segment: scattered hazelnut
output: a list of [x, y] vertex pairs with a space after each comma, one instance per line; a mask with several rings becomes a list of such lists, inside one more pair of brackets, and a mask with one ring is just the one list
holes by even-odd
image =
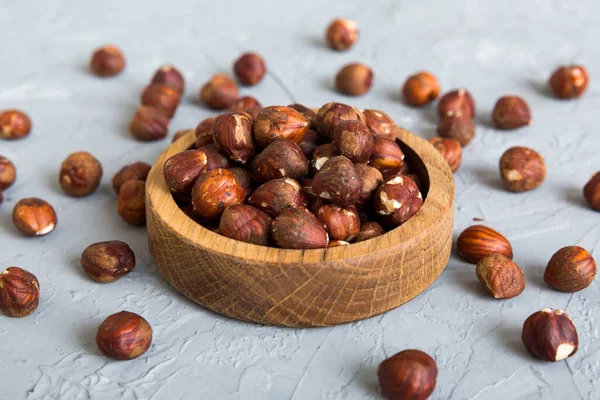
[[361, 179], [361, 192], [356, 204], [361, 209], [368, 205], [371, 205], [373, 197], [375, 192], [383, 181], [383, 175], [375, 168], [365, 164], [356, 164], [355, 167]]
[[318, 208], [316, 215], [319, 220], [324, 226], [329, 235], [330, 238], [335, 240], [350, 241], [360, 232], [360, 219], [358, 211], [355, 206], [342, 207], [330, 204], [324, 204]]
[[163, 113], [153, 107], [145, 106], [140, 106], [130, 123], [129, 128], [130, 133], [137, 139], [141, 141], [152, 141], [162, 139], [167, 135], [170, 120]]
[[306, 132], [302, 140], [299, 144], [299, 146], [304, 154], [308, 159], [312, 158], [315, 151], [320, 143], [320, 139], [319, 135], [316, 131], [308, 129]]
[[361, 192], [361, 178], [352, 162], [347, 158], [343, 156], [336, 156], [329, 159], [315, 175], [312, 185], [312, 190], [318, 197], [340, 206], [347, 206], [352, 205], [359, 199]]
[[14, 109], [0, 111], [0, 139], [6, 139], [11, 140], [24, 138], [30, 134], [32, 124], [30, 118], [22, 111]]
[[316, 122], [317, 112], [301, 104], [294, 103], [287, 106], [299, 112], [308, 121], [309, 125], [309, 129], [313, 130], [317, 129]]
[[546, 308], [535, 313], [528, 317], [524, 324], [522, 334], [522, 340], [528, 351], [534, 356], [542, 360], [554, 362], [564, 360], [577, 352], [578, 348], [578, 336], [577, 331], [570, 317], [562, 310]]
[[261, 185], [254, 191], [248, 200], [249, 204], [264, 212], [270, 216], [275, 217], [282, 212], [285, 208], [295, 207], [303, 205], [306, 200], [303, 193], [302, 188], [298, 182], [289, 178], [282, 178], [269, 181]]
[[100, 77], [111, 77], [120, 73], [125, 67], [125, 59], [120, 49], [113, 45], [106, 45], [94, 51], [90, 63], [91, 70], [96, 75]]
[[198, 216], [207, 221], [218, 220], [226, 207], [235, 204], [241, 204], [244, 200], [244, 189], [238, 183], [233, 173], [225, 169], [215, 169], [204, 173], [198, 178], [193, 188], [192, 195], [192, 203], [194, 210]]
[[399, 146], [395, 141], [383, 136], [374, 137], [373, 149], [369, 164], [373, 167], [381, 171], [394, 168], [399, 168], [403, 165], [403, 161], [405, 156]]
[[125, 243], [121, 241], [107, 241], [95, 243], [87, 247], [82, 254], [81, 259], [81, 264], [84, 270], [89, 277], [94, 280], [101, 283], [108, 283], [116, 281], [133, 270], [136, 264], [135, 256], [131, 248]]
[[70, 154], [62, 163], [59, 174], [59, 182], [62, 189], [66, 194], [75, 197], [82, 197], [87, 196], [95, 192], [100, 183], [103, 172], [100, 162], [88, 152], [81, 151]]
[[353, 241], [356, 243], [364, 241], [369, 240], [382, 235], [386, 233], [385, 229], [377, 222], [370, 221], [361, 224], [361, 229]]
[[496, 103], [493, 111], [492, 118], [494, 123], [497, 128], [507, 130], [513, 130], [531, 124], [531, 113], [528, 105], [525, 100], [517, 96], [503, 96]]
[[595, 277], [597, 270], [597, 265], [591, 254], [583, 248], [576, 246], [568, 246], [561, 249], [554, 254], [547, 265], [544, 275], [544, 281], [551, 287], [562, 292], [575, 292], [583, 290], [591, 284]]
[[164, 85], [169, 87], [174, 90], [181, 96], [184, 92], [185, 86], [185, 82], [182, 74], [172, 65], [163, 65], [156, 71], [151, 81], [152, 84]]
[[288, 139], [297, 143], [301, 142], [308, 128], [308, 123], [301, 113], [289, 107], [279, 106], [270, 106], [262, 109], [255, 120], [254, 129], [254, 135], [260, 147], [264, 148], [270, 143], [277, 139]]
[[375, 211], [382, 216], [384, 223], [392, 227], [398, 226], [409, 220], [415, 214], [419, 211], [423, 204], [423, 198], [415, 182], [410, 178], [406, 176], [397, 176], [392, 179], [382, 184], [377, 190], [373, 199]]
[[206, 171], [207, 161], [207, 157], [202, 151], [196, 150], [188, 150], [183, 152], [176, 154], [168, 159], [163, 166], [163, 174], [166, 182], [172, 193], [185, 194], [191, 194], [192, 189], [197, 179], [202, 173]]
[[600, 171], [597, 171], [584, 187], [583, 194], [584, 192], [584, 197], [591, 207], [596, 211], [600, 211]]
[[256, 149], [256, 145], [253, 135], [253, 122], [251, 116], [244, 112], [235, 111], [233, 112], [227, 112], [216, 117], [212, 131], [214, 141], [218, 148], [233, 161], [242, 164], [246, 164], [254, 155]]
[[455, 139], [435, 137], [428, 140], [442, 155], [447, 162], [452, 172], [456, 172], [461, 164], [462, 156], [462, 149], [461, 144]]
[[473, 119], [475, 116], [475, 103], [471, 94], [465, 88], [461, 88], [450, 91], [442, 96], [438, 104], [438, 113], [441, 118], [453, 115], [462, 115], [469, 119]]
[[40, 294], [39, 283], [36, 277], [29, 272], [17, 267], [9, 267], [0, 274], [0, 310], [6, 315], [10, 317], [24, 317], [33, 313], [38, 306]]
[[254, 86], [262, 80], [266, 72], [265, 64], [263, 58], [259, 55], [255, 53], [244, 53], [236, 60], [233, 66], [234, 71], [238, 79], [243, 85], [250, 86]]
[[326, 231], [320, 221], [309, 211], [302, 206], [297, 208], [289, 208], [282, 211], [273, 221], [271, 235], [276, 245], [281, 248], [290, 249], [304, 249], [323, 248], [327, 247], [329, 239]]
[[206, 171], [222, 168], [223, 169], [231, 169], [234, 165], [230, 160], [224, 153], [220, 151], [216, 144], [212, 143], [198, 148], [197, 150], [202, 152], [206, 155], [207, 161], [206, 167]]
[[225, 109], [231, 106], [238, 97], [238, 88], [234, 81], [226, 75], [221, 73], [219, 73], [212, 76], [210, 80], [200, 89], [200, 97], [203, 103], [204, 103], [210, 108], [217, 110]]
[[337, 153], [346, 157], [355, 163], [364, 163], [368, 162], [371, 156], [373, 148], [373, 136], [371, 132], [363, 122], [357, 121], [341, 121], [335, 128], [332, 137], [333, 144], [335, 145]]
[[404, 350], [383, 361], [379, 366], [377, 372], [379, 383], [383, 392], [389, 399], [398, 400], [425, 400], [431, 395], [435, 388], [438, 371], [435, 360], [425, 353], [418, 350]]
[[48, 203], [38, 198], [24, 198], [15, 204], [12, 213], [12, 220], [18, 231], [25, 236], [40, 236], [45, 235], [51, 232], [55, 229], [57, 222], [57, 217], [53, 207]]
[[350, 243], [345, 241], [337, 240], [331, 240], [328, 245], [327, 248], [336, 247], [350, 245]]
[[336, 126], [342, 121], [352, 120], [357, 121], [366, 122], [365, 117], [361, 111], [355, 108], [345, 104], [333, 102], [331, 102], [322, 106], [318, 111], [316, 119], [316, 124], [318, 129], [318, 133], [327, 138], [331, 138], [331, 137]]
[[121, 168], [114, 176], [112, 180], [112, 186], [116, 194], [118, 194], [122, 185], [129, 180], [138, 180], [145, 181], [150, 171], [151, 167], [149, 164], [141, 161], [138, 161], [127, 165]]
[[374, 136], [380, 136], [391, 137], [392, 134], [395, 127], [395, 123], [391, 117], [382, 111], [378, 110], [370, 110], [368, 109], [363, 111], [364, 116], [367, 127], [369, 128]]
[[317, 173], [328, 160], [333, 157], [337, 155], [336, 146], [332, 143], [329, 143], [318, 146], [313, 153], [312, 158], [310, 162], [310, 169], [313, 174]]
[[242, 111], [247, 112], [248, 110], [252, 110], [256, 108], [262, 109], [262, 105], [255, 97], [249, 96], [242, 96], [233, 102], [231, 106], [227, 109], [230, 111]]
[[402, 91], [404, 99], [409, 105], [419, 107], [425, 106], [437, 98], [440, 91], [440, 86], [439, 82], [435, 76], [429, 72], [423, 71], [409, 77], [404, 84]]
[[144, 224], [146, 220], [145, 201], [145, 181], [132, 179], [124, 182], [119, 191], [117, 201], [117, 211], [121, 218], [128, 223], [134, 225], [139, 225]]
[[174, 133], [172, 139], [172, 143], [176, 142], [178, 140], [183, 137], [187, 134], [195, 130], [193, 129], [181, 129], [183, 130], [179, 130]]
[[514, 258], [511, 243], [503, 235], [489, 227], [482, 225], [473, 225], [464, 230], [459, 236], [457, 242], [457, 249], [460, 256], [470, 263], [475, 264], [479, 262], [484, 257], [491, 254], [500, 254], [510, 259]]
[[16, 179], [16, 169], [13, 163], [8, 159], [6, 157], [0, 156], [0, 191], [4, 190], [12, 186]]
[[289, 177], [289, 178], [298, 179], [306, 176], [308, 172], [308, 160], [298, 145], [290, 140], [282, 139], [271, 142], [261, 153], [254, 158], [250, 166], [250, 170], [258, 183], [263, 183], [273, 179]]
[[173, 117], [179, 104], [180, 98], [179, 93], [174, 89], [162, 84], [151, 84], [144, 89], [141, 95], [141, 105], [152, 107], [159, 111], [169, 118]]
[[372, 85], [374, 75], [372, 70], [367, 66], [361, 63], [352, 63], [344, 66], [337, 74], [335, 80], [336, 88], [340, 93], [352, 96], [361, 96], [368, 92]]
[[513, 192], [522, 192], [535, 189], [543, 183], [546, 173], [546, 168], [544, 158], [534, 150], [526, 147], [512, 147], [503, 154], [500, 159], [499, 165], [501, 177], [505, 188]]
[[208, 118], [201, 121], [197, 126], [195, 130], [196, 140], [195, 148], [199, 148], [206, 145], [214, 143], [214, 139], [212, 134], [212, 130], [214, 125], [215, 118]]
[[105, 356], [119, 360], [130, 360], [138, 357], [146, 352], [150, 346], [152, 341], [152, 328], [144, 318], [137, 314], [125, 311], [121, 311], [106, 318], [99, 327], [96, 336], [96, 342], [99, 349]]
[[253, 183], [254, 179], [252, 175], [247, 169], [235, 167], [230, 169], [229, 168], [230, 172], [234, 174], [235, 178], [238, 183], [244, 190], [244, 199], [248, 199], [253, 192], [254, 192], [255, 188]]
[[248, 243], [265, 246], [269, 245], [269, 233], [272, 220], [267, 214], [250, 205], [237, 204], [227, 207], [224, 211], [220, 219], [219, 230], [220, 234], [229, 238]]
[[330, 23], [326, 31], [326, 40], [330, 47], [338, 51], [344, 51], [350, 49], [354, 44], [358, 38], [359, 35], [359, 31], [356, 23], [350, 20], [343, 18], [337, 18]]
[[440, 137], [457, 140], [463, 147], [468, 145], [476, 134], [476, 126], [473, 119], [465, 114], [455, 113], [457, 114], [451, 114], [442, 118], [437, 128], [437, 132]]
[[570, 99], [580, 97], [587, 88], [589, 80], [586, 68], [580, 65], [572, 65], [568, 66], [563, 66], [554, 71], [554, 72], [550, 78], [548, 84], [558, 98], [563, 99]]
[[501, 254], [490, 254], [480, 259], [476, 268], [476, 273], [479, 280], [490, 295], [497, 299], [507, 299], [516, 297], [523, 292], [526, 286], [526, 279], [522, 270], [515, 262]]

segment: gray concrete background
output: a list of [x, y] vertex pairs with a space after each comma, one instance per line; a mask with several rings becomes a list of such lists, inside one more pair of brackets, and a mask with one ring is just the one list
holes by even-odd
[[[0, 270], [15, 264], [36, 274], [41, 284], [41, 303], [34, 315], [20, 320], [0, 316], [0, 399], [366, 399], [379, 398], [375, 370], [380, 361], [402, 349], [419, 347], [435, 357], [439, 368], [435, 399], [600, 399], [600, 283], [573, 295], [551, 291], [542, 281], [543, 270], [551, 255], [563, 245], [580, 244], [600, 259], [600, 215], [586, 208], [580, 190], [593, 172], [599, 169], [600, 52], [600, 12], [598, 1], [535, 0], [525, 1], [301, 1], [136, 1], [0, 0], [0, 108], [22, 108], [35, 121], [32, 135], [24, 141], [0, 142], [0, 153], [16, 163], [19, 178], [0, 207]], [[241, 89], [267, 105], [299, 102], [315, 107], [332, 100], [385, 110], [401, 125], [426, 138], [435, 133], [435, 108], [413, 109], [401, 104], [399, 90], [407, 75], [426, 68], [438, 76], [445, 90], [465, 85], [477, 100], [479, 125], [476, 140], [464, 151], [463, 164], [456, 176], [457, 194], [456, 233], [481, 218], [512, 240], [516, 260], [526, 272], [529, 287], [518, 299], [493, 301], [481, 290], [473, 268], [453, 255], [445, 272], [431, 288], [407, 305], [369, 320], [331, 328], [303, 330], [279, 329], [238, 322], [208, 312], [177, 294], [159, 275], [149, 255], [144, 229], [127, 226], [117, 215], [110, 179], [123, 164], [137, 160], [153, 161], [169, 142], [136, 143], [126, 131], [143, 87], [160, 64], [171, 62], [185, 72], [187, 92], [171, 129], [190, 128], [213, 113], [197, 105], [197, 89], [215, 72], [230, 72], [232, 61], [245, 49], [263, 53], [270, 73], [258, 87]], [[566, 308], [580, 332], [580, 349], [568, 362], [544, 363], [530, 357], [519, 340], [524, 319], [543, 307]], [[123, 309], [143, 314], [154, 327], [154, 344], [142, 358], [129, 362], [112, 362], [99, 355], [94, 339], [97, 327], [107, 315]], [[83, 249], [94, 241], [120, 239], [130, 243], [138, 258], [137, 270], [114, 284], [99, 285], [86, 278], [77, 262]], [[548, 178], [539, 190], [523, 194], [506, 193], [501, 187], [496, 166], [501, 153], [512, 145], [532, 146], [547, 158]], [[69, 153], [88, 149], [102, 161], [105, 173], [100, 190], [87, 199], [65, 197], [57, 185], [59, 164]], [[26, 239], [17, 234], [9, 219], [13, 203], [28, 195], [42, 197], [55, 206], [59, 220], [57, 229], [46, 238]], [[593, 81], [581, 100], [564, 102], [553, 99], [545, 90], [545, 81], [557, 65], [574, 61], [587, 65]], [[529, 100], [535, 123], [516, 132], [499, 132], [489, 126], [489, 113], [497, 97], [513, 92]], [[371, 65], [375, 72], [374, 88], [362, 98], [347, 98], [332, 91], [333, 76], [344, 63], [357, 60]], [[126, 71], [115, 79], [101, 80], [90, 75], [87, 64], [92, 49], [111, 41], [123, 48], [128, 61]], [[324, 47], [322, 39], [327, 22], [338, 15], [355, 19], [361, 28], [361, 39], [351, 51], [337, 54]]]

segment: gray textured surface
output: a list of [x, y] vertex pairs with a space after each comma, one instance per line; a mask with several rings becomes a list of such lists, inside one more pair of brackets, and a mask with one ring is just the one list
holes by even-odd
[[[597, 1], [409, 1], [279, 2], [137, 1], [0, 0], [0, 108], [14, 107], [26, 110], [34, 120], [34, 132], [26, 141], [0, 142], [0, 152], [18, 165], [18, 182], [0, 208], [0, 270], [14, 264], [36, 273], [42, 286], [41, 303], [35, 314], [20, 320], [0, 316], [0, 399], [325, 399], [378, 399], [375, 371], [380, 360], [404, 348], [421, 348], [437, 358], [439, 377], [434, 399], [600, 399], [600, 283], [573, 295], [550, 291], [541, 280], [546, 261], [560, 246], [579, 244], [600, 258], [600, 217], [585, 206], [580, 188], [599, 167], [600, 138], [598, 125], [600, 60], [596, 42], [600, 35], [600, 9]], [[445, 89], [466, 85], [476, 97], [480, 122], [476, 139], [464, 152], [463, 165], [456, 176], [457, 192], [456, 232], [464, 229], [477, 216], [507, 235], [514, 245], [516, 259], [528, 276], [528, 289], [515, 300], [495, 301], [483, 294], [472, 267], [453, 256], [441, 278], [426, 292], [407, 305], [370, 320], [332, 328], [305, 330], [278, 329], [237, 322], [208, 312], [176, 294], [160, 276], [148, 254], [144, 229], [127, 226], [116, 214], [110, 178], [121, 165], [138, 159], [152, 162], [169, 142], [142, 144], [131, 139], [126, 130], [140, 92], [156, 67], [169, 61], [182, 69], [188, 82], [186, 97], [173, 121], [172, 130], [191, 127], [212, 112], [197, 106], [197, 89], [211, 74], [229, 70], [233, 59], [246, 48], [264, 54], [270, 73], [258, 87], [244, 90], [267, 104], [287, 104], [294, 100], [313, 107], [334, 99], [386, 111], [401, 125], [427, 138], [435, 132], [435, 109], [411, 109], [400, 103], [399, 88], [407, 75], [424, 68], [438, 75]], [[544, 307], [566, 308], [580, 332], [580, 351], [566, 362], [544, 363], [529, 357], [520, 341], [520, 329], [527, 315]], [[100, 356], [93, 341], [98, 324], [108, 315], [122, 309], [140, 313], [154, 326], [155, 340], [147, 355], [133, 362], [111, 362]], [[137, 270], [115, 284], [101, 285], [88, 280], [77, 263], [82, 250], [91, 242], [120, 238], [130, 244], [138, 256]], [[518, 195], [502, 191], [496, 164], [503, 150], [514, 145], [530, 145], [546, 157], [549, 177], [539, 191]], [[63, 196], [56, 181], [61, 160], [75, 150], [89, 150], [102, 161], [105, 171], [102, 187], [94, 196], [79, 200]], [[10, 210], [19, 197], [39, 196], [54, 204], [60, 219], [56, 231], [44, 238], [26, 239], [17, 234], [10, 221]], [[550, 97], [543, 87], [548, 76], [559, 63], [580, 62], [588, 66], [593, 82], [582, 100], [562, 103]], [[489, 112], [497, 96], [517, 92], [531, 102], [534, 125], [516, 132], [499, 132], [489, 127]], [[342, 64], [356, 59], [374, 66], [375, 86], [366, 96], [354, 99], [338, 95], [331, 90], [332, 77]], [[128, 60], [127, 71], [117, 78], [103, 81], [90, 75], [86, 64], [93, 48], [112, 41], [124, 49]], [[359, 23], [362, 37], [351, 52], [337, 54], [323, 47], [322, 38], [326, 24], [335, 16], [346, 15]]]

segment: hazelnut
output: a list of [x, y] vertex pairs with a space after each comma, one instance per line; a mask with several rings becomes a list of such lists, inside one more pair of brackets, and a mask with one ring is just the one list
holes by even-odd
[[94, 51], [90, 63], [90, 68], [94, 74], [100, 77], [111, 77], [120, 73], [125, 67], [125, 59], [120, 49], [113, 45], [106, 45]]
[[[385, 168], [380, 170], [381, 173], [384, 181], [390, 180], [396, 176], [401, 175], [409, 175], [411, 171], [409, 166], [408, 163], [404, 163], [399, 167]], [[414, 182], [417, 183], [417, 181]], [[419, 186], [418, 183], [417, 186]]]
[[496, 103], [493, 111], [492, 118], [494, 123], [497, 128], [505, 130], [513, 130], [531, 124], [531, 113], [528, 105], [525, 100], [517, 96], [503, 96]]
[[269, 233], [272, 220], [267, 214], [250, 205], [237, 204], [227, 207], [223, 213], [220, 220], [219, 229], [220, 234], [229, 238], [248, 243], [265, 246], [269, 245]]
[[399, 146], [395, 141], [382, 136], [374, 138], [372, 154], [370, 158], [369, 164], [373, 167], [381, 171], [394, 168], [399, 168], [403, 165], [403, 161], [405, 156]]
[[308, 159], [312, 158], [315, 151], [320, 143], [320, 138], [317, 132], [309, 129], [306, 132], [302, 140], [299, 144], [299, 146], [304, 154]]
[[17, 267], [9, 267], [0, 274], [0, 310], [6, 315], [10, 317], [24, 317], [33, 313], [38, 306], [40, 294], [39, 283], [36, 277], [29, 272]]
[[322, 106], [318, 111], [316, 119], [316, 123], [319, 133], [326, 138], [331, 138], [332, 135], [335, 128], [340, 122], [349, 120], [366, 122], [365, 117], [361, 111], [348, 105], [340, 103], [331, 102]]
[[198, 178], [193, 188], [192, 195], [192, 203], [194, 210], [199, 217], [206, 221], [218, 220], [226, 207], [231, 205], [244, 203], [244, 189], [238, 183], [233, 173], [225, 169], [215, 169], [204, 173]]
[[353, 96], [361, 96], [368, 92], [372, 85], [374, 75], [372, 70], [367, 66], [361, 63], [352, 63], [344, 66], [337, 74], [335, 80], [335, 84], [338, 91], [343, 94]]
[[423, 198], [415, 182], [410, 178], [406, 176], [397, 176], [392, 179], [380, 185], [376, 192], [373, 200], [375, 211], [383, 217], [383, 222], [392, 227], [398, 226], [409, 220], [415, 214], [419, 211], [423, 204]]
[[273, 179], [289, 177], [289, 178], [298, 179], [306, 176], [308, 172], [308, 160], [298, 145], [290, 140], [281, 139], [270, 143], [265, 149], [254, 158], [251, 164], [250, 169], [255, 178], [258, 183], [263, 183]]
[[255, 120], [254, 129], [254, 133], [256, 140], [263, 149], [270, 143], [277, 139], [288, 139], [297, 143], [301, 142], [308, 128], [308, 123], [301, 113], [289, 107], [279, 106], [270, 106], [262, 109]]
[[[596, 211], [600, 211], [600, 171], [597, 171], [592, 177], [584, 187], [583, 194], [584, 192], [584, 197], [591, 207]], [[1, 169], [1, 160], [0, 162], [0, 171]]]
[[508, 239], [492, 228], [482, 225], [473, 225], [464, 230], [459, 236], [457, 242], [457, 250], [460, 256], [470, 263], [475, 264], [479, 262], [484, 257], [491, 254], [500, 254], [510, 259], [514, 258], [512, 247]]
[[546, 308], [531, 315], [524, 323], [522, 334], [522, 340], [528, 351], [534, 356], [542, 360], [554, 362], [564, 360], [577, 352], [578, 348], [578, 336], [577, 331], [570, 317], [562, 310]]
[[331, 22], [326, 31], [326, 40], [331, 48], [340, 51], [345, 51], [352, 47], [358, 38], [359, 34], [358, 28], [355, 22], [344, 18], [337, 18]]
[[369, 240], [382, 235], [386, 233], [385, 229], [377, 222], [369, 221], [361, 224], [361, 229], [353, 241], [356, 243], [364, 241]]
[[314, 152], [310, 163], [310, 167], [312, 174], [317, 173], [328, 160], [333, 157], [337, 155], [336, 146], [332, 143], [328, 143], [318, 146]]
[[176, 154], [168, 159], [164, 164], [163, 169], [164, 178], [172, 193], [185, 194], [191, 194], [192, 189], [196, 180], [202, 173], [206, 171], [207, 161], [207, 156], [202, 151], [196, 150], [188, 150], [181, 153]]
[[141, 95], [141, 104], [145, 106], [153, 107], [169, 118], [173, 117], [180, 101], [179, 93], [174, 89], [162, 84], [151, 84], [144, 89]]
[[29, 135], [32, 125], [30, 118], [22, 111], [14, 109], [0, 111], [0, 139], [6, 139], [10, 140], [23, 138]]
[[8, 159], [6, 157], [0, 156], [0, 191], [4, 190], [12, 186], [16, 179], [16, 169], [13, 163]]
[[212, 134], [212, 130], [214, 125], [215, 118], [208, 118], [203, 120], [199, 123], [195, 129], [196, 141], [195, 147], [199, 148], [206, 145], [214, 143], [214, 139]]
[[234, 71], [238, 79], [243, 85], [250, 86], [254, 86], [262, 80], [266, 72], [265, 64], [263, 58], [259, 55], [255, 53], [244, 53], [236, 60], [233, 66]]
[[586, 68], [580, 65], [571, 65], [567, 66], [563, 66], [554, 71], [554, 72], [550, 78], [548, 84], [556, 96], [561, 99], [570, 99], [580, 97], [587, 88], [589, 80]]
[[465, 114], [456, 113], [448, 115], [442, 118], [437, 128], [437, 132], [440, 137], [453, 139], [459, 142], [463, 147], [468, 145], [476, 134], [476, 126], [473, 119]]
[[335, 145], [337, 153], [346, 157], [355, 163], [365, 163], [369, 161], [373, 150], [373, 136], [368, 128], [363, 122], [357, 121], [341, 121], [335, 128], [332, 137], [333, 144]]
[[340, 206], [347, 206], [352, 205], [359, 199], [361, 192], [361, 178], [352, 162], [347, 158], [343, 156], [336, 156], [329, 159], [315, 175], [312, 185], [312, 190], [318, 197]]
[[200, 89], [200, 97], [203, 103], [205, 103], [209, 108], [217, 110], [225, 109], [231, 106], [238, 97], [238, 88], [234, 81], [226, 75], [221, 73], [219, 73], [212, 76], [210, 80]]
[[181, 129], [183, 130], [179, 130], [174, 133], [172, 139], [172, 143], [176, 142], [178, 140], [183, 137], [187, 134], [195, 130], [193, 129]]
[[253, 122], [251, 116], [244, 112], [235, 111], [222, 114], [215, 118], [214, 125], [212, 131], [214, 141], [218, 148], [233, 161], [242, 164], [246, 164], [254, 155], [256, 149], [256, 145], [253, 135]]
[[101, 283], [108, 283], [116, 281], [133, 270], [136, 264], [135, 256], [131, 248], [125, 243], [121, 241], [107, 241], [95, 243], [87, 247], [82, 254], [81, 259], [81, 264], [84, 270], [89, 277], [94, 280]]
[[12, 213], [12, 220], [18, 231], [25, 236], [40, 236], [45, 235], [51, 232], [55, 229], [57, 222], [57, 217], [54, 208], [48, 203], [38, 198], [24, 198], [15, 204]]
[[244, 199], [248, 199], [255, 189], [253, 182], [253, 177], [251, 173], [247, 170], [242, 168], [236, 168], [238, 167], [229, 169], [230, 172], [234, 174], [235, 178], [238, 183], [244, 190]]
[[373, 196], [378, 187], [383, 181], [383, 175], [375, 168], [365, 164], [356, 164], [355, 167], [361, 179], [361, 190], [360, 195], [356, 203], [361, 209], [366, 206], [371, 205]]
[[476, 267], [476, 273], [479, 280], [490, 295], [497, 299], [507, 299], [516, 297], [523, 292], [526, 286], [526, 279], [522, 270], [515, 262], [501, 254], [489, 254], [480, 259]]
[[425, 106], [437, 98], [440, 91], [440, 84], [436, 77], [433, 74], [423, 71], [411, 76], [406, 80], [402, 89], [402, 94], [406, 103], [412, 106], [419, 107]]
[[350, 241], [360, 232], [360, 219], [358, 211], [355, 206], [342, 207], [329, 204], [324, 204], [318, 208], [316, 215], [319, 220], [324, 226], [329, 235], [330, 238], [335, 240]]
[[450, 91], [442, 96], [438, 104], [438, 113], [441, 118], [453, 115], [462, 115], [469, 119], [474, 119], [476, 110], [474, 100], [471, 94], [465, 88], [461, 88]]
[[121, 168], [114, 176], [112, 180], [112, 186], [116, 194], [118, 194], [122, 185], [129, 180], [138, 180], [145, 181], [150, 171], [151, 167], [149, 164], [141, 161], [138, 161], [127, 165]]
[[132, 179], [123, 183], [118, 194], [117, 203], [117, 211], [121, 218], [128, 223], [134, 225], [139, 225], [144, 224], [146, 220], [145, 201], [145, 181]]
[[164, 85], [176, 91], [181, 96], [184, 92], [185, 86], [185, 82], [182, 74], [172, 65], [163, 65], [156, 71], [151, 81], [152, 84]]
[[551, 287], [562, 292], [575, 292], [583, 290], [591, 284], [595, 277], [597, 270], [597, 265], [591, 254], [583, 248], [576, 246], [568, 246], [561, 249], [554, 254], [547, 265], [544, 275], [544, 281]]
[[544, 158], [534, 150], [526, 147], [512, 147], [503, 154], [500, 159], [499, 165], [501, 177], [505, 188], [513, 192], [522, 192], [535, 189], [543, 183], [546, 173], [546, 168]]
[[316, 123], [317, 112], [301, 104], [294, 103], [287, 106], [299, 112], [308, 121], [309, 125], [309, 129], [315, 130], [317, 128]]
[[269, 181], [258, 187], [248, 200], [249, 204], [264, 212], [270, 216], [274, 217], [281, 213], [284, 209], [303, 205], [306, 200], [302, 188], [298, 182], [289, 178], [282, 178]]
[[262, 109], [262, 105], [255, 97], [249, 96], [242, 96], [233, 102], [231, 106], [227, 109], [230, 111], [243, 111], [247, 112], [248, 110], [252, 110], [256, 108]]
[[350, 245], [350, 243], [345, 241], [337, 240], [334, 240], [330, 241], [327, 247], [329, 248], [334, 247], [336, 247]]
[[197, 150], [202, 152], [206, 155], [207, 161], [206, 167], [206, 171], [214, 170], [219, 168], [226, 169], [232, 168], [234, 165], [225, 154], [222, 153], [216, 145], [217, 144], [212, 143], [198, 148]]
[[289, 208], [282, 211], [274, 220], [272, 224], [271, 236], [277, 246], [281, 248], [290, 249], [304, 249], [323, 248], [327, 247], [329, 239], [326, 231], [320, 221], [309, 211], [302, 206], [297, 208]]
[[121, 311], [106, 318], [99, 327], [96, 336], [96, 342], [99, 349], [105, 356], [119, 360], [130, 360], [138, 357], [146, 352], [150, 346], [152, 341], [152, 328], [144, 318], [137, 314], [125, 311]]
[[167, 135], [170, 120], [163, 113], [153, 107], [145, 106], [140, 106], [131, 121], [129, 127], [130, 133], [137, 139], [141, 141], [152, 141], [162, 139]]
[[363, 111], [364, 116], [367, 127], [369, 128], [374, 136], [380, 136], [391, 137], [395, 128], [395, 124], [392, 118], [388, 115], [382, 111], [378, 110], [370, 110], [368, 109]]
[[380, 386], [385, 395], [390, 399], [397, 400], [425, 400], [431, 395], [435, 388], [438, 371], [435, 360], [425, 353], [418, 350], [404, 350], [383, 361], [379, 366], [377, 370], [377, 374]]
[[103, 173], [101, 163], [89, 153], [81, 151], [70, 154], [66, 159], [62, 162], [59, 175], [59, 182], [62, 189], [66, 194], [75, 197], [82, 197], [87, 196], [95, 192], [99, 185]]
[[452, 172], [456, 172], [461, 164], [462, 156], [462, 148], [460, 143], [456, 139], [435, 137], [428, 140], [442, 155], [447, 162]]

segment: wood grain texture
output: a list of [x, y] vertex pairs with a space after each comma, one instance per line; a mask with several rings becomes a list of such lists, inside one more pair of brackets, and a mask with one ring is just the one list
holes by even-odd
[[186, 216], [176, 205], [163, 178], [162, 169], [164, 163], [169, 157], [190, 147], [194, 141], [194, 132], [190, 133], [173, 144], [161, 155], [151, 171], [147, 181], [146, 209], [150, 251], [160, 271], [171, 285], [190, 299], [211, 310], [237, 319], [272, 325], [295, 327], [328, 326], [359, 320], [379, 314], [404, 304], [422, 292], [435, 281], [447, 264], [451, 252], [454, 206], [454, 181], [447, 163], [432, 145], [405, 130], [398, 128], [395, 133], [409, 160], [423, 182], [425, 201], [421, 210], [406, 223], [382, 236], [360, 243], [326, 249], [303, 250], [285, 250], [248, 244], [223, 237], [199, 225]]

